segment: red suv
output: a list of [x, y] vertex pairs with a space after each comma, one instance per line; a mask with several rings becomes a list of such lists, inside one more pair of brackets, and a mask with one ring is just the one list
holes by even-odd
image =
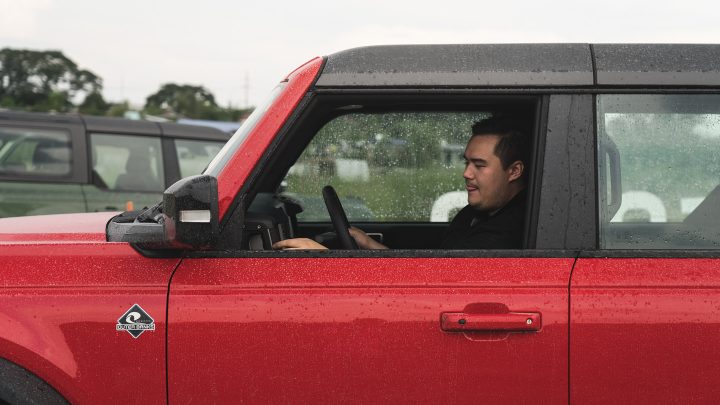
[[[290, 74], [226, 145], [202, 175], [184, 178], [166, 190], [161, 203], [144, 211], [63, 215], [0, 219], [0, 398], [7, 403], [379, 403], [714, 403], [720, 399], [720, 352], [713, 342], [720, 331], [720, 146], [720, 45], [627, 45], [537, 44], [386, 46], [353, 49], [310, 61]], [[530, 140], [522, 249], [440, 249], [442, 236], [454, 214], [467, 203], [462, 154], [474, 122], [501, 115], [525, 123]], [[392, 249], [358, 250], [348, 242], [348, 221]], [[274, 242], [298, 236], [319, 241], [331, 250], [272, 250]], [[342, 204], [363, 207], [356, 215], [326, 193], [329, 213], [315, 212], [326, 185], [333, 186]]]

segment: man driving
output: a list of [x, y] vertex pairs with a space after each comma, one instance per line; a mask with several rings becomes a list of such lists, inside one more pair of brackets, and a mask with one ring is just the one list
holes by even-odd
[[[468, 196], [468, 204], [454, 217], [444, 236], [440, 247], [444, 249], [522, 249], [525, 208], [526, 168], [528, 149], [526, 137], [510, 121], [499, 118], [489, 118], [476, 122], [472, 127], [472, 135], [464, 151], [465, 167], [463, 175]], [[328, 249], [323, 245], [309, 238], [292, 238], [273, 243], [273, 249]], [[388, 249], [388, 247], [378, 242], [359, 229], [352, 226], [349, 231], [361, 249]]]

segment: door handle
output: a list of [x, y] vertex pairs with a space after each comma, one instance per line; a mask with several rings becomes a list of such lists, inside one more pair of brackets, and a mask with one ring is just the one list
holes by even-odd
[[515, 312], [484, 314], [471, 314], [460, 312], [442, 312], [440, 321], [442, 330], [450, 332], [514, 331], [539, 331], [541, 328], [541, 314], [533, 312]]

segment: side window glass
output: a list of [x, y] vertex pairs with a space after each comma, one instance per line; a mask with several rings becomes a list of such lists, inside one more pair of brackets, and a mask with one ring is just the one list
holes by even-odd
[[119, 191], [160, 192], [164, 191], [164, 175], [160, 139], [155, 137], [102, 134], [91, 134], [91, 146], [93, 177], [95, 184], [102, 188]]
[[712, 95], [599, 95], [598, 100], [598, 115], [601, 234], [601, 247], [609, 249], [704, 249], [720, 247], [720, 96]]
[[223, 147], [224, 143], [211, 141], [185, 140], [176, 139], [174, 142], [176, 147], [176, 151], [179, 164], [180, 176], [185, 177], [202, 173], [202, 172]]
[[71, 139], [69, 133], [62, 131], [44, 130], [20, 128], [0, 127], [0, 174], [13, 174], [27, 176], [57, 177], [69, 175], [71, 171], [72, 159]]
[[464, 189], [463, 170], [463, 153], [474, 122], [490, 116], [483, 112], [389, 112], [376, 114], [362, 113], [348, 113], [328, 122], [315, 136], [288, 174], [285, 180], [285, 194], [300, 200], [305, 210], [297, 216], [300, 222], [329, 221], [328, 215], [321, 197], [321, 187], [330, 184], [336, 189], [351, 222], [448, 222], [467, 202], [467, 193]]

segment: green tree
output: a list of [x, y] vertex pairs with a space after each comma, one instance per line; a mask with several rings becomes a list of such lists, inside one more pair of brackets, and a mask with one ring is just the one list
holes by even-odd
[[238, 121], [245, 118], [252, 112], [253, 108], [238, 109], [230, 105], [226, 108], [221, 107], [216, 103], [214, 95], [202, 86], [182, 85], [171, 83], [163, 84], [157, 92], [147, 97], [144, 112], [151, 115], [161, 115], [170, 118], [186, 118], [228, 121]]
[[173, 83], [166, 83], [157, 92], [151, 95], [146, 98], [145, 113], [156, 115], [166, 115], [174, 118], [178, 117], [182, 117], [202, 119], [216, 119], [217, 112], [219, 108], [212, 93], [211, 93], [202, 86], [180, 85]]
[[106, 113], [106, 115], [113, 117], [124, 117], [125, 113], [130, 110], [129, 101], [124, 101], [119, 103], [111, 103]]
[[94, 115], [106, 115], [112, 104], [107, 103], [100, 92], [93, 92], [88, 94], [82, 104], [78, 107], [78, 111], [83, 114]]
[[3, 48], [0, 52], [0, 106], [20, 108], [36, 111], [69, 111], [73, 106], [72, 100], [79, 96], [95, 93], [99, 93], [102, 88], [102, 79], [90, 71], [79, 68], [76, 63], [58, 51], [43, 51]]
[[255, 107], [241, 108], [236, 108], [229, 104], [228, 107], [220, 109], [220, 113], [217, 119], [224, 121], [231, 121], [238, 122], [247, 118], [253, 111]]

